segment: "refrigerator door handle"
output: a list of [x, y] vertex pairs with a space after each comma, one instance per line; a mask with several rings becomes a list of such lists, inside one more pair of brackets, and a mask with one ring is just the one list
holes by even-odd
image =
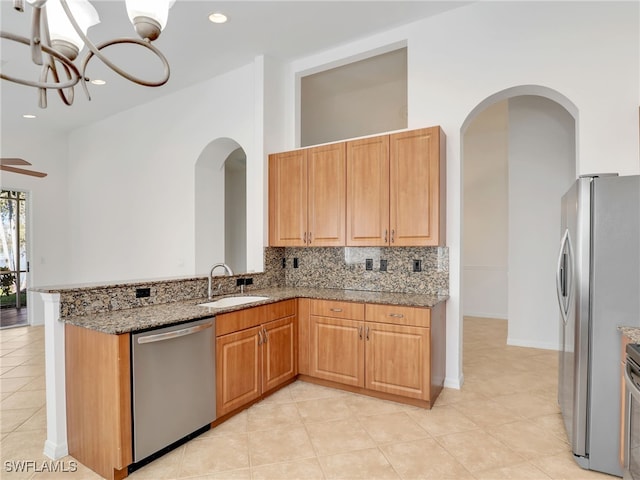
[[565, 325], [567, 324], [569, 311], [573, 294], [573, 251], [568, 228], [564, 234], [561, 241], [559, 254], [557, 263], [556, 278], [557, 296], [562, 318]]

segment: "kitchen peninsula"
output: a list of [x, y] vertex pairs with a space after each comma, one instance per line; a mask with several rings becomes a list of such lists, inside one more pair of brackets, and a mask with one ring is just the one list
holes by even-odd
[[[216, 316], [217, 424], [297, 378], [308, 381], [429, 408], [442, 388], [445, 372], [445, 302], [448, 297], [440, 284], [433, 286], [432, 293], [410, 293], [287, 286], [273, 279], [271, 267], [263, 273], [251, 274], [255, 287], [246, 293], [268, 298], [253, 303], [216, 309], [198, 306], [206, 300], [206, 279], [197, 277], [150, 282], [137, 282], [102, 285], [38, 288], [46, 303], [48, 436], [44, 453], [56, 459], [68, 453], [106, 478], [123, 478], [131, 462], [131, 404], [130, 337], [131, 333]], [[233, 384], [249, 385], [248, 390], [237, 392], [225, 382], [234, 367], [233, 375], [247, 374], [224, 361], [223, 352], [234, 348], [233, 335], [262, 335], [262, 325], [279, 306], [287, 306], [289, 318], [288, 348], [293, 353], [281, 383], [269, 384], [267, 388], [245, 380]], [[217, 277], [223, 297], [234, 293], [236, 277]], [[336, 339], [336, 332], [345, 333], [338, 345], [350, 345], [349, 349], [333, 350], [329, 342]], [[91, 387], [76, 388], [79, 381], [96, 383]], [[140, 289], [153, 293], [148, 297], [136, 298]], [[393, 378], [400, 370], [409, 376], [398, 381]], [[271, 254], [281, 255], [284, 249], [269, 249]], [[355, 366], [353, 371], [342, 371], [343, 365]], [[384, 361], [386, 355], [393, 355], [394, 362]], [[87, 433], [87, 425], [99, 426]], [[90, 357], [79, 358], [78, 351]], [[75, 423], [67, 413], [74, 412]], [[255, 361], [263, 354], [256, 351]], [[384, 368], [395, 364], [395, 370]], [[103, 396], [87, 398], [87, 394]], [[340, 369], [335, 371], [336, 359]]]

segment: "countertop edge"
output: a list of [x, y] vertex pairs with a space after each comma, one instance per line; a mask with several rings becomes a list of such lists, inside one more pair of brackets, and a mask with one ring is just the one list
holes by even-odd
[[252, 290], [242, 295], [224, 295], [214, 298], [214, 300], [231, 296], [249, 296], [258, 295], [270, 297], [266, 300], [222, 308], [201, 307], [197, 304], [209, 302], [206, 298], [189, 300], [83, 315], [73, 315], [60, 318], [61, 322], [109, 334], [123, 334], [163, 327], [274, 303], [281, 301], [302, 298], [369, 303], [375, 303], [422, 308], [432, 308], [449, 299], [449, 295], [410, 294], [394, 292], [378, 292], [351, 290], [295, 288], [281, 288]]
[[617, 328], [621, 333], [631, 339], [635, 343], [640, 343], [640, 327], [637, 327], [621, 325], [617, 327]]

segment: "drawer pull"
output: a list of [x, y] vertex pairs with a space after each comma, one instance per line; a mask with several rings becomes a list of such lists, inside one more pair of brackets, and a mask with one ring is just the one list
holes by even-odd
[[361, 326], [359, 326], [358, 329], [359, 335], [359, 339], [362, 340], [363, 338], [363, 330], [362, 332], [363, 327]]
[[340, 308], [330, 308], [330, 311], [335, 312], [341, 312], [344, 311]]
[[263, 329], [263, 343], [267, 343], [268, 339], [268, 333], [266, 329]]
[[402, 318], [405, 316], [402, 314], [390, 313], [389, 316], [395, 318]]
[[260, 331], [258, 331], [258, 345], [261, 345], [263, 343], [262, 336], [262, 332]]
[[370, 329], [367, 325], [366, 330], [366, 340], [369, 341], [369, 333]]

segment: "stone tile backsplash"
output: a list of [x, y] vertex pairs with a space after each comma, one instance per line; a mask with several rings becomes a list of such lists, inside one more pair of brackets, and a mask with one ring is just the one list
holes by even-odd
[[[289, 247], [276, 249], [269, 248], [265, 250], [277, 250], [272, 253], [271, 258], [280, 254], [279, 268], [284, 271], [286, 287], [332, 288], [371, 291], [416, 293], [448, 295], [448, 247], [349, 247], [295, 248]], [[421, 272], [413, 272], [414, 260], [420, 260]], [[372, 270], [366, 270], [366, 259], [372, 259]], [[386, 260], [387, 270], [381, 272], [381, 262]], [[282, 267], [282, 257], [286, 261], [284, 269]], [[293, 266], [297, 258], [297, 269]]]

